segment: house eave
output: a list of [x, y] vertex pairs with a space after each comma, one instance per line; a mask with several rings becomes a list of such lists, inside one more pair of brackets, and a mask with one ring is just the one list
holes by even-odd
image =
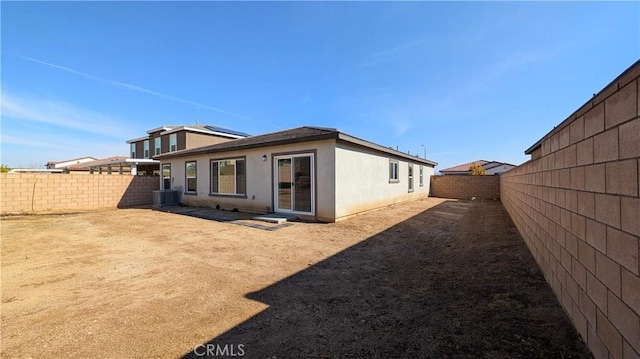
[[218, 149], [207, 147], [183, 150], [159, 155], [152, 157], [155, 159], [162, 160], [181, 157], [214, 153], [220, 153], [259, 148], [264, 148], [282, 145], [295, 144], [315, 141], [332, 140], [343, 141], [370, 149], [396, 158], [400, 158], [432, 167], [437, 166], [437, 162], [391, 149], [341, 132], [336, 131], [324, 134], [264, 142], [242, 145], [237, 145]]
[[246, 138], [246, 136], [242, 136], [236, 135], [215, 131], [205, 130], [197, 128], [186, 126], [181, 126], [183, 127], [172, 128], [165, 131], [160, 134], [164, 135], [182, 131], [182, 130], [190, 132], [200, 133], [219, 136], [233, 139], [237, 139]]
[[141, 141], [148, 140], [149, 138], [149, 136], [144, 136], [146, 137], [141, 137], [133, 139], [127, 140], [126, 143], [130, 144]]
[[395, 157], [399, 157], [405, 159], [424, 164], [425, 165], [433, 167], [437, 166], [437, 162], [432, 161], [425, 158], [418, 157], [385, 147], [381, 145], [352, 136], [348, 135], [344, 133], [340, 132], [337, 139], [347, 142], [351, 143], [391, 155]]
[[307, 142], [318, 141], [337, 138], [335, 133], [330, 133], [328, 134], [291, 139], [266, 142], [262, 143], [242, 145], [218, 149], [213, 149], [205, 148], [199, 149], [197, 148], [167, 153], [155, 156], [152, 158], [160, 160], [195, 155], [230, 152], [234, 151], [259, 148], [264, 148], [282, 145], [294, 144]]

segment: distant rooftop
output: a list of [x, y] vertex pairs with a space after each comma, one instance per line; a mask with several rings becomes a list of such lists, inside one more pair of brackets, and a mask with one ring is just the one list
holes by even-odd
[[483, 166], [486, 164], [491, 162], [492, 161], [481, 160], [477, 160], [475, 161], [455, 166], [440, 170], [440, 172], [462, 172], [469, 171], [469, 167], [474, 164], [478, 165]]
[[206, 126], [201, 126], [209, 130], [216, 132], [220, 132], [234, 135], [239, 136], [247, 137], [251, 136], [250, 134], [225, 128], [217, 126], [205, 125]]
[[84, 157], [80, 157], [72, 159], [67, 160], [55, 161], [49, 161], [45, 164], [48, 165], [55, 165], [61, 163], [69, 162], [86, 161], [95, 160], [96, 158], [89, 156], [82, 156]]
[[167, 133], [183, 130], [209, 131], [241, 137], [248, 137], [252, 135], [239, 131], [234, 130], [219, 126], [211, 125], [163, 125], [163, 126], [152, 129], [146, 132], [149, 134], [161, 131]]
[[470, 171], [469, 170], [470, 166], [474, 164], [479, 165], [485, 170], [488, 170], [497, 167], [505, 165], [509, 166], [516, 167], [515, 165], [503, 162], [495, 161], [479, 160], [475, 160], [477, 161], [470, 162], [440, 170], [439, 173], [452, 174], [466, 173]]

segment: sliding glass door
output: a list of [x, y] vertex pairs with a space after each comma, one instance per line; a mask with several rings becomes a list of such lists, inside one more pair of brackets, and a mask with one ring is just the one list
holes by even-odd
[[314, 164], [314, 158], [313, 154], [295, 154], [297, 155], [276, 156], [275, 161], [274, 175], [275, 181], [274, 196], [275, 210], [279, 212], [288, 212], [309, 214], [313, 214], [315, 201]]

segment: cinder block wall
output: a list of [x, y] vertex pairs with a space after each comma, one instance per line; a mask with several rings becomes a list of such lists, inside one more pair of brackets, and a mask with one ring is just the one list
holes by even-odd
[[438, 175], [430, 177], [430, 184], [431, 196], [435, 197], [461, 199], [470, 199], [475, 196], [478, 199], [500, 199], [500, 180], [499, 176], [482, 176], [460, 175]]
[[638, 358], [640, 354], [640, 274], [639, 260], [640, 212], [639, 184], [640, 172], [640, 93], [639, 89], [640, 63], [639, 61], [541, 140], [541, 156], [501, 175], [501, 200], [519, 230], [569, 317], [596, 358]]
[[159, 178], [155, 176], [146, 176], [63, 174], [10, 174], [2, 173], [0, 177], [0, 213], [16, 213], [79, 210], [86, 210], [102, 208], [124, 207], [138, 205], [151, 204], [153, 200], [152, 191], [159, 189]]

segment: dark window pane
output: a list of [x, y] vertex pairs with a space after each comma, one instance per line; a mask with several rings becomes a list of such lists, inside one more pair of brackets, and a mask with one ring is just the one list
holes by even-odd
[[187, 191], [190, 192], [196, 192], [196, 178], [188, 178], [187, 181]]
[[186, 165], [187, 192], [196, 192], [196, 185], [197, 181], [196, 177], [197, 171], [197, 167], [196, 162], [187, 162]]
[[211, 192], [213, 193], [217, 193], [219, 192], [219, 188], [218, 183], [219, 183], [218, 174], [218, 162], [216, 161], [211, 163], [211, 177], [212, 181]]
[[219, 193], [230, 194], [235, 194], [235, 160], [228, 160], [226, 161], [219, 161], [219, 178], [218, 183]]
[[311, 212], [312, 200], [311, 177], [311, 157], [294, 157], [294, 179], [295, 197], [294, 210], [302, 212]]
[[246, 180], [245, 161], [243, 160], [237, 160], [236, 163], [236, 193], [239, 194], [245, 194], [246, 192]]

